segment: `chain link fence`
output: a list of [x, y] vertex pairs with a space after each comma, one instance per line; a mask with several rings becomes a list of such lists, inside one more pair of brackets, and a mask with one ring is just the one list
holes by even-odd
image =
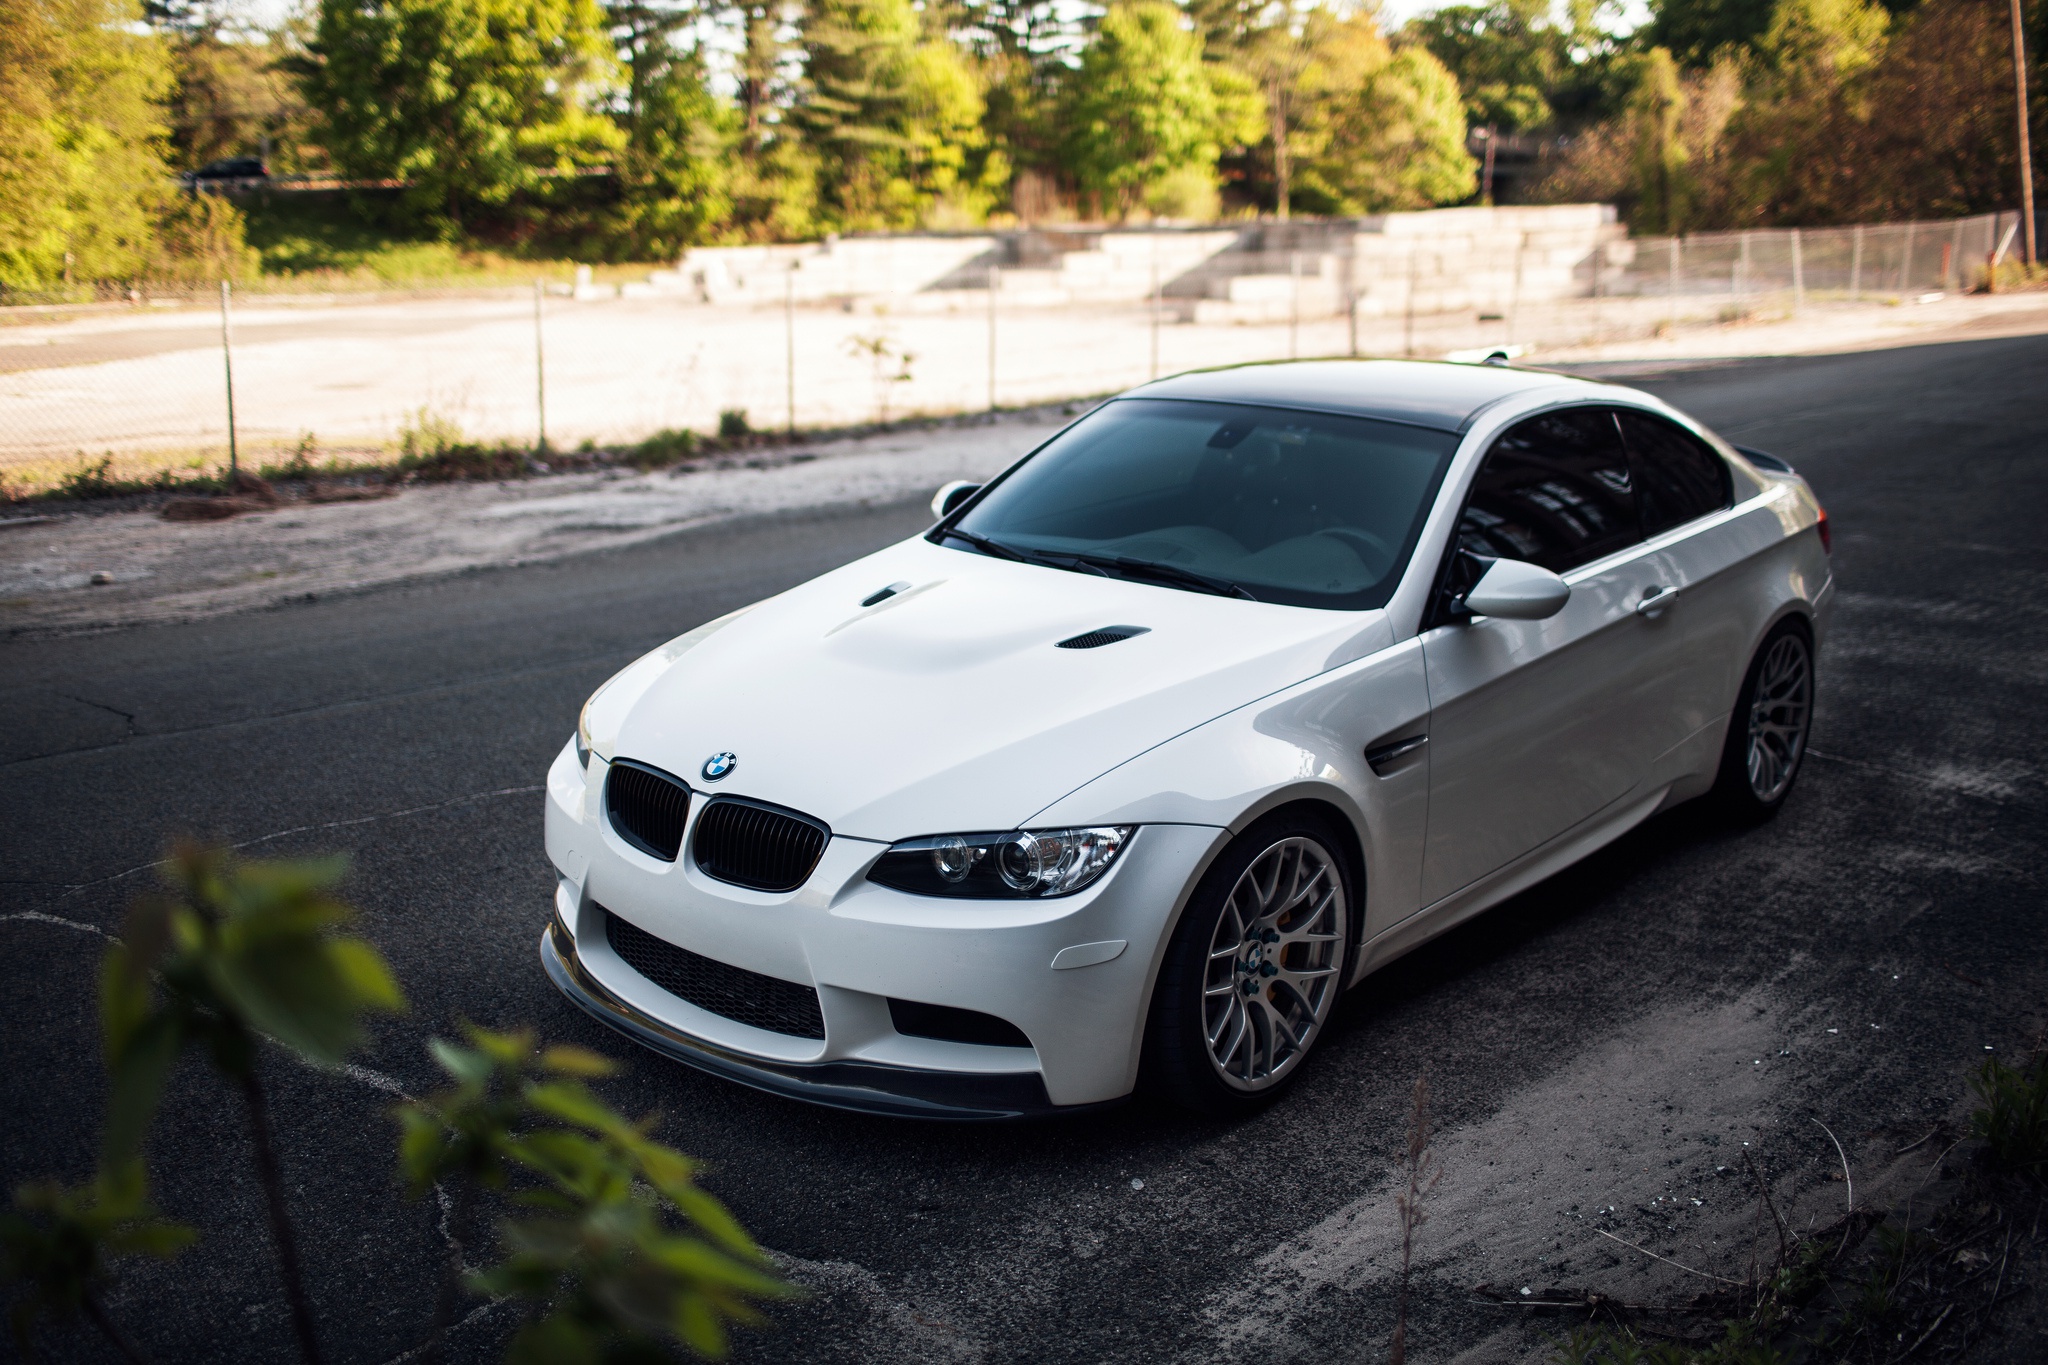
[[526, 449], [629, 448], [661, 433], [830, 428], [1096, 396], [1181, 369], [1300, 356], [1357, 354], [1480, 357], [1493, 348], [1553, 353], [1755, 317], [1759, 310], [1841, 309], [1973, 286], [2016, 220], [2007, 213], [1950, 221], [1800, 231], [1774, 230], [1608, 241], [1580, 264], [1576, 297], [1372, 311], [1344, 291], [1304, 292], [1303, 279], [1336, 279], [1339, 266], [1289, 264], [1280, 316], [1257, 322], [1197, 322], [1164, 291], [1137, 302], [1050, 305], [1009, 298], [995, 281], [859, 303], [710, 304], [691, 297], [587, 286], [364, 301], [273, 296], [173, 301], [33, 316], [0, 328], [0, 483], [18, 493], [85, 479], [145, 480], [221, 470], [232, 448], [244, 467], [318, 469], [383, 462], [465, 443]]

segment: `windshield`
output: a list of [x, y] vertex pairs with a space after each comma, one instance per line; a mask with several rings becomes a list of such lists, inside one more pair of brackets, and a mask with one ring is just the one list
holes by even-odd
[[955, 525], [992, 553], [1007, 551], [1053, 565], [1299, 606], [1357, 610], [1383, 606], [1394, 590], [1458, 439], [1454, 435], [1390, 422], [1250, 406], [1182, 400], [1130, 399], [1111, 402], [1065, 431], [998, 482]]

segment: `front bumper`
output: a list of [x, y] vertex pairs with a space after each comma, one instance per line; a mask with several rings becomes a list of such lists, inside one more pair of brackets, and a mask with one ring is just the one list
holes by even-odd
[[586, 970], [569, 935], [557, 920], [543, 935], [540, 951], [547, 973], [564, 995], [599, 1021], [666, 1056], [721, 1077], [768, 1092], [838, 1108], [893, 1116], [961, 1120], [1004, 1120], [1087, 1110], [1096, 1105], [1053, 1106], [1037, 1072], [989, 1073], [955, 1072], [850, 1061], [790, 1062], [745, 1054], [689, 1035], [611, 993]]
[[[865, 880], [883, 844], [834, 836], [807, 884], [789, 894], [765, 894], [713, 880], [695, 867], [690, 843], [702, 802], [693, 802], [679, 858], [663, 864], [621, 840], [601, 812], [605, 761], [593, 757], [586, 774], [567, 746], [548, 773], [547, 849], [558, 875], [554, 920], [540, 949], [557, 988], [594, 1017], [664, 1055], [750, 1086], [842, 1108], [930, 1118], [999, 1119], [1074, 1111], [1123, 1098], [1135, 1085], [1146, 1008], [1165, 938], [1198, 874], [1228, 832], [1199, 825], [1146, 825], [1103, 880], [1074, 896], [1045, 901], [955, 902], [900, 893]], [[607, 915], [716, 962], [807, 986], [817, 992], [824, 1039], [765, 1031], [672, 995], [626, 963], [607, 940]], [[997, 1016], [1023, 1031], [1031, 1046], [986, 1046], [903, 1035], [894, 1029], [890, 1000], [948, 1006]]]

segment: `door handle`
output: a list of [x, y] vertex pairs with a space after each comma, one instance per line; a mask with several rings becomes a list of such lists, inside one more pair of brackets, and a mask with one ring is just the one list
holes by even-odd
[[1635, 614], [1645, 617], [1652, 617], [1676, 601], [1678, 594], [1676, 589], [1653, 585], [1645, 591], [1644, 595], [1633, 608]]

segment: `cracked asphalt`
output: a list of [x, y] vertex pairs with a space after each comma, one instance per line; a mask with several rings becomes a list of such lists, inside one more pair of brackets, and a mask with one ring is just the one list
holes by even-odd
[[[1690, 1293], [1685, 1275], [1599, 1233], [1717, 1275], [1746, 1265], [1756, 1206], [1738, 1176], [1747, 1153], [1798, 1225], [1839, 1214], [1846, 1192], [1824, 1123], [1845, 1145], [1861, 1201], [1902, 1196], [1920, 1176], [1895, 1153], [1965, 1105], [1964, 1074], [1991, 1050], [2017, 1051], [2048, 1022], [2040, 866], [2048, 727], [2048, 337], [1720, 365], [1642, 381], [1739, 441], [1784, 455], [1812, 479], [1832, 516], [1842, 603], [1824, 653], [1813, 758], [1778, 821], [1736, 832], [1683, 808], [1378, 974], [1346, 999], [1301, 1085], [1275, 1110], [1229, 1127], [1140, 1103], [1081, 1120], [996, 1129], [926, 1126], [837, 1114], [752, 1093], [639, 1052], [556, 998], [535, 957], [549, 892], [537, 787], [587, 691], [632, 656], [690, 626], [920, 528], [917, 504], [757, 518], [600, 554], [177, 626], [0, 643], [0, 1049], [0, 1178], [88, 1175], [102, 1106], [92, 985], [100, 948], [174, 832], [276, 853], [351, 852], [350, 893], [413, 1000], [343, 1076], [268, 1057], [286, 1171], [331, 1361], [398, 1360], [428, 1320], [441, 1244], [434, 1205], [404, 1203], [392, 1174], [392, 1094], [435, 1083], [422, 1041], [465, 1017], [595, 1046], [632, 1064], [607, 1094], [710, 1163], [707, 1182], [811, 1292], [738, 1347], [745, 1361], [1328, 1361], [1376, 1359], [1390, 1333], [1399, 1260], [1393, 1169], [1417, 1077], [1429, 1080], [1443, 1174], [1417, 1238], [1411, 1351], [1426, 1361], [1541, 1359], [1564, 1325], [1489, 1304], [1469, 1291], [1575, 1286], [1650, 1298]], [[200, 1066], [180, 1073], [149, 1149], [160, 1204], [204, 1233], [179, 1262], [126, 1275], [111, 1307], [156, 1360], [271, 1361], [291, 1349], [236, 1105]], [[458, 1359], [494, 1359], [513, 1314], [484, 1304], [454, 1334]], [[110, 1359], [102, 1342], [73, 1328], [44, 1338], [51, 1359]], [[2004, 1324], [2012, 1360], [2048, 1354], [2039, 1324]]]

